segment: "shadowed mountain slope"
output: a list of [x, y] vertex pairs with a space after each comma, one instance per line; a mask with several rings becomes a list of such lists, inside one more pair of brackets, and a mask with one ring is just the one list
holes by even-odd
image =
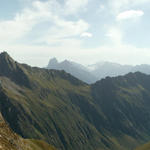
[[[0, 99], [0, 110], [12, 129], [17, 133], [22, 136], [26, 138], [33, 138], [40, 139], [44, 140], [60, 149], [88, 149], [95, 149], [99, 147], [108, 149], [102, 141], [108, 140], [104, 136], [99, 133], [94, 126], [87, 121], [81, 113], [80, 107], [78, 106], [78, 102], [82, 101], [82, 103], [90, 107], [92, 104], [92, 100], [90, 96], [90, 87], [86, 84], [72, 76], [68, 74], [63, 71], [50, 70], [37, 68], [33, 68], [29, 66], [16, 63], [14, 64], [18, 67], [25, 76], [22, 81], [22, 84], [18, 83], [19, 78], [21, 78], [22, 73], [18, 74], [18, 78], [16, 80], [16, 76], [6, 76], [2, 71], [0, 78], [1, 82]], [[26, 78], [28, 83], [26, 86]], [[13, 73], [16, 71], [15, 68]]]
[[[150, 116], [150, 76], [138, 72], [136, 73], [130, 73], [124, 76], [113, 78], [108, 77], [91, 85], [88, 85], [67, 73], [63, 71], [51, 70], [30, 67], [30, 66], [17, 63], [11, 59], [7, 53], [0, 55], [0, 63], [2, 55], [6, 55], [9, 61], [4, 60], [4, 65], [5, 71], [0, 71], [1, 88], [0, 93], [0, 110], [3, 116], [13, 130], [20, 135], [26, 138], [32, 138], [41, 139], [48, 142], [50, 144], [55, 145], [56, 148], [64, 150], [117, 150], [131, 150], [150, 139]], [[10, 68], [7, 66], [15, 66]], [[7, 73], [11, 70], [11, 74]]]

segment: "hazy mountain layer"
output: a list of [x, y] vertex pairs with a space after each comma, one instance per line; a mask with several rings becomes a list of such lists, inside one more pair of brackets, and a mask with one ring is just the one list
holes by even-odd
[[121, 65], [117, 63], [105, 62], [101, 63], [98, 63], [93, 65], [89, 65], [88, 67], [91, 71], [91, 73], [95, 76], [100, 79], [104, 78], [108, 76], [113, 77], [121, 75], [124, 75], [130, 72], [136, 72], [138, 71], [146, 74], [150, 74], [150, 65], [143, 64], [141, 65], [131, 66], [133, 65]]
[[92, 65], [88, 66], [88, 68], [94, 68], [91, 71], [91, 73], [97, 77], [99, 79], [100, 79], [104, 78], [108, 76], [113, 77], [120, 75], [124, 75], [130, 72], [131, 72], [133, 66], [127, 65], [121, 65], [116, 63], [106, 62], [102, 62], [104, 63], [99, 63]]
[[143, 73], [150, 74], [150, 65], [139, 65], [135, 66], [129, 65], [121, 65], [117, 63], [105, 62], [98, 63], [85, 67], [80, 64], [66, 60], [62, 62], [59, 63], [56, 58], [52, 58], [54, 59], [51, 59], [47, 67], [49, 69], [64, 70], [69, 73], [81, 80], [87, 83], [93, 83], [99, 80], [108, 76], [111, 77], [119, 76], [120, 75], [124, 75], [130, 72], [136, 72], [138, 71]]
[[150, 76], [140, 73], [132, 73], [114, 78], [108, 77], [91, 85], [88, 85], [67, 73], [63, 71], [51, 70], [30, 67], [26, 65], [22, 65], [16, 62], [5, 53], [0, 54], [0, 78], [1, 82], [0, 99], [0, 111], [13, 130], [20, 135], [26, 138], [32, 138], [45, 140], [50, 144], [55, 145], [56, 148], [64, 150], [119, 150], [132, 150], [139, 145], [150, 140], [150, 100]]
[[64, 70], [68, 73], [72, 74], [72, 75], [81, 80], [87, 83], [92, 83], [98, 80], [92, 73], [89, 72], [87, 68], [77, 63], [65, 60], [65, 61], [59, 63], [56, 58], [54, 58], [50, 60], [48, 65], [47, 68], [49, 69]]

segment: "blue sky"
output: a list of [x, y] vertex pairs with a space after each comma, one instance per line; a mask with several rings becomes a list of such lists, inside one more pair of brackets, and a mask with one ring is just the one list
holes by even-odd
[[50, 58], [55, 57], [59, 60], [68, 59], [84, 64], [90, 64], [103, 61], [117, 62], [123, 64], [150, 64], [150, 29], [149, 31], [150, 23], [149, 19], [150, 9], [150, 0], [12, 0], [14, 1], [6, 0], [1, 2], [0, 9], [0, 31], [1, 51], [6, 51], [15, 59], [20, 62], [27, 63], [33, 66], [39, 66], [41, 67], [46, 66]]

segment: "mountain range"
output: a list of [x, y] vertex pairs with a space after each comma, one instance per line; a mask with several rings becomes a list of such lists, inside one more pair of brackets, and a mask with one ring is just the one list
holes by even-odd
[[[107, 77], [92, 84], [88, 84], [80, 80], [68, 73], [64, 71], [34, 67], [25, 64], [21, 64], [15, 61], [5, 52], [0, 54], [0, 112], [3, 118], [10, 129], [12, 134], [19, 136], [22, 140], [29, 139], [29, 143], [26, 144], [37, 146], [42, 145], [47, 145], [46, 147], [53, 145], [58, 150], [132, 150], [150, 140], [150, 76], [139, 72], [129, 73], [123, 76], [111, 77]], [[11, 144], [11, 140], [9, 140], [9, 144]], [[45, 142], [49, 143], [50, 145], [46, 144]], [[0, 125], [0, 131], [2, 128]]]
[[58, 62], [56, 58], [51, 58], [47, 67], [47, 69], [65, 70], [67, 72], [71, 74], [81, 80], [85, 82], [90, 84], [95, 82], [99, 80], [108, 76], [113, 77], [121, 75], [124, 75], [130, 72], [136, 72], [138, 71], [146, 74], [150, 74], [150, 65], [145, 64], [133, 66], [131, 65], [122, 65], [117, 63], [107, 62], [102, 62], [86, 66], [84, 66], [75, 62], [66, 60], [61, 62]]
[[59, 63], [56, 58], [54, 58], [50, 60], [48, 65], [47, 68], [48, 69], [64, 70], [65, 71], [68, 73], [69, 73], [79, 79], [87, 83], [92, 83], [97, 81], [98, 80], [96, 76], [90, 72], [89, 71], [87, 68], [80, 64], [70, 61], [66, 60], [62, 62]]

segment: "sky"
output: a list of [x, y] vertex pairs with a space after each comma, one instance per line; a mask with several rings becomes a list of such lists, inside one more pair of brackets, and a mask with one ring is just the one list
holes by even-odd
[[0, 52], [6, 51], [18, 62], [30, 64], [28, 65], [43, 67], [47, 65], [50, 58], [56, 57], [60, 61], [66, 59], [74, 61], [85, 65], [103, 61], [116, 62], [122, 64], [130, 64], [134, 65], [141, 64], [150, 64], [150, 21], [149, 17], [150, 13], [150, 0], [7, 0], [3, 1], [1, 0], [0, 9]]

